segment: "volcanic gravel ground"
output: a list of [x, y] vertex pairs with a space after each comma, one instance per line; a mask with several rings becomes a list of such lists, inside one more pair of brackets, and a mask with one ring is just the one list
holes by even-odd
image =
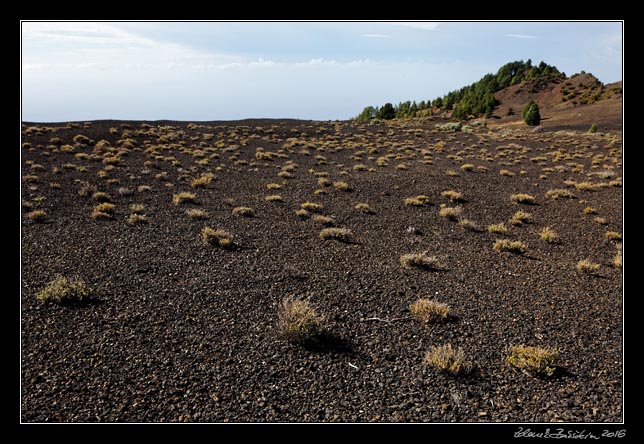
[[[21, 381], [22, 420], [28, 422], [71, 421], [352, 422], [356, 421], [491, 422], [616, 422], [622, 420], [622, 270], [611, 263], [619, 245], [603, 236], [607, 230], [622, 232], [622, 187], [609, 181], [622, 177], [620, 136], [476, 129], [473, 133], [438, 133], [430, 120], [368, 125], [344, 122], [256, 121], [206, 123], [97, 121], [86, 124], [24, 124], [21, 175], [39, 177], [22, 180], [22, 201], [48, 212], [46, 224], [22, 218]], [[306, 297], [325, 316], [326, 335], [316, 348], [285, 342], [277, 328], [278, 304], [286, 296]], [[559, 368], [554, 378], [537, 378], [507, 365], [507, 348], [518, 343], [559, 349]], [[58, 274], [81, 277], [95, 291], [91, 302], [74, 305], [46, 304], [35, 297]], [[476, 369], [470, 374], [454, 378], [422, 363], [429, 347], [447, 343], [461, 347]], [[320, 239], [321, 224], [294, 215], [306, 200], [324, 205], [321, 214], [335, 218], [335, 226], [353, 230], [353, 243]], [[454, 317], [447, 322], [426, 325], [409, 318], [409, 304], [422, 297], [450, 304]], [[92, 220], [91, 213], [97, 202], [79, 195], [79, 179], [109, 194], [116, 206], [114, 220]], [[440, 272], [401, 268], [401, 254], [424, 251], [436, 256], [446, 265]], [[203, 244], [200, 233], [204, 225], [233, 233], [235, 248], [227, 250]], [[463, 215], [481, 228], [473, 232], [439, 215], [440, 204], [463, 207]], [[499, 238], [524, 241], [528, 251], [522, 255], [494, 252], [491, 245]], [[148, 224], [128, 225], [129, 205], [144, 204]], [[328, 172], [328, 180], [348, 182], [350, 192], [318, 185], [315, 173]], [[532, 223], [513, 227], [506, 222], [519, 208], [532, 214]], [[538, 231], [549, 225], [562, 236], [559, 245], [540, 241]], [[576, 263], [586, 257], [602, 265], [594, 275], [577, 272]], [[190, 181], [208, 171], [217, 177], [204, 189], [191, 189]], [[185, 190], [196, 194], [196, 204], [172, 205], [173, 195]], [[575, 199], [548, 200], [544, 193], [557, 187], [571, 190]], [[509, 199], [513, 193], [528, 193], [536, 198], [536, 205], [520, 205]], [[404, 199], [418, 195], [429, 196], [430, 206], [406, 207]], [[451, 188], [462, 193], [466, 201], [454, 205], [440, 193]], [[118, 156], [121, 162], [100, 178], [104, 156]], [[207, 211], [207, 220], [192, 220], [184, 212], [191, 207]], [[256, 217], [233, 217], [234, 206], [250, 206]], [[505, 221], [508, 234], [488, 234], [487, 225]], [[75, 148], [67, 153], [49, 141], [55, 136]], [[573, 181], [602, 184], [589, 191], [576, 190]], [[353, 208], [358, 202], [368, 202], [376, 214], [365, 214]], [[256, 159], [257, 147], [277, 155], [270, 159]], [[74, 144], [72, 138], [79, 133], [93, 139], [87, 144]], [[290, 160], [292, 178], [277, 177]], [[283, 202], [264, 201], [270, 194], [281, 194]], [[581, 212], [587, 205], [598, 209], [594, 216]], [[194, 150], [204, 150], [208, 165], [196, 164], [204, 158]], [[282, 189], [268, 190], [267, 183], [282, 183]], [[502, 168], [514, 172], [513, 178], [498, 174]], [[473, 171], [460, 170], [463, 163], [474, 164]], [[357, 163], [376, 170], [353, 170]], [[141, 184], [151, 186], [151, 191], [136, 191]], [[103, 138], [111, 147], [94, 147]], [[387, 167], [375, 162], [386, 155]], [[328, 194], [313, 194], [320, 187]]]

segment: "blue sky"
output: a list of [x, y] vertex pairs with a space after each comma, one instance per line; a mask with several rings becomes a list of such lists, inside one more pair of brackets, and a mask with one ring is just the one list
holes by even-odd
[[22, 22], [22, 116], [27, 121], [58, 121], [99, 119], [176, 120], [226, 120], [257, 117], [320, 119], [346, 119], [358, 114], [364, 106], [393, 102], [431, 99], [471, 83], [509, 61], [530, 59], [535, 63], [542, 61], [556, 66], [568, 75], [584, 70], [592, 73], [605, 83], [622, 80], [622, 22], [206, 22]]

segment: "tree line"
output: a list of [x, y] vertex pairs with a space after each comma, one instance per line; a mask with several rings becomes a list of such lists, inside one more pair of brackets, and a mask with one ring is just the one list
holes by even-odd
[[493, 95], [498, 91], [527, 80], [552, 80], [566, 77], [565, 73], [559, 72], [557, 68], [542, 62], [534, 66], [529, 58], [527, 61], [516, 61], [505, 64], [494, 74], [488, 74], [473, 84], [450, 92], [442, 97], [417, 103], [408, 101], [394, 105], [387, 103], [380, 107], [367, 106], [355, 119], [362, 121], [370, 120], [375, 118], [380, 119], [408, 118], [415, 117], [431, 116], [434, 111], [451, 111], [453, 118], [464, 120], [473, 117], [491, 116], [495, 107], [499, 104]]

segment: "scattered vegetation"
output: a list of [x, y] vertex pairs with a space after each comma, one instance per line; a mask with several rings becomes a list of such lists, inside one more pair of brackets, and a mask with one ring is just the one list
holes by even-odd
[[409, 311], [414, 318], [422, 322], [427, 323], [441, 321], [443, 321], [447, 319], [450, 313], [450, 307], [446, 304], [427, 299], [421, 298], [409, 305]]
[[421, 207], [425, 206], [429, 204], [429, 200], [428, 196], [423, 195], [419, 195], [415, 197], [406, 198], [404, 202], [405, 206], [412, 206]]
[[172, 201], [174, 205], [178, 205], [186, 203], [196, 203], [196, 195], [192, 193], [188, 192], [181, 192], [179, 193], [174, 195]]
[[521, 225], [525, 223], [530, 222], [533, 216], [529, 213], [519, 210], [510, 218], [508, 222], [512, 225]]
[[296, 299], [292, 297], [286, 297], [281, 301], [278, 311], [278, 328], [284, 338], [291, 342], [305, 344], [309, 344], [317, 342], [323, 331], [323, 327], [324, 317], [318, 314], [314, 307], [307, 301]]
[[28, 212], [24, 215], [26, 218], [38, 223], [42, 223], [47, 221], [48, 219], [48, 215], [45, 210], [40, 209]]
[[198, 178], [195, 178], [191, 183], [191, 187], [196, 188], [204, 188], [208, 186], [213, 180], [215, 176], [211, 173], [207, 173], [202, 175]]
[[508, 230], [504, 223], [500, 223], [496, 224], [492, 224], [487, 227], [487, 231], [490, 233], [497, 234], [503, 234], [507, 233]]
[[570, 191], [566, 189], [551, 189], [546, 192], [546, 197], [555, 200], [562, 199], [560, 198], [572, 199], [576, 196]]
[[371, 206], [369, 204], [365, 203], [357, 203], [354, 208], [357, 210], [367, 214], [374, 214], [375, 212]]
[[94, 206], [91, 217], [96, 220], [108, 220], [113, 219], [113, 214], [115, 207], [113, 203], [104, 202]]
[[67, 278], [61, 275], [57, 275], [47, 286], [37, 294], [37, 298], [43, 301], [61, 304], [77, 302], [81, 302], [88, 299], [91, 295], [91, 290], [80, 277]]
[[455, 202], [462, 202], [463, 200], [463, 194], [454, 190], [448, 190], [441, 193], [441, 196], [448, 198], [450, 201]]
[[511, 200], [518, 203], [525, 204], [534, 204], [535, 202], [535, 198], [528, 194], [521, 193], [517, 194], [512, 194], [511, 196]]
[[187, 216], [195, 220], [202, 220], [207, 219], [208, 215], [206, 211], [199, 209], [187, 209], [186, 212]]
[[303, 209], [309, 212], [317, 212], [321, 211], [323, 207], [321, 204], [309, 202], [304, 202], [299, 206]]
[[283, 200], [282, 196], [278, 195], [270, 195], [265, 197], [265, 200], [269, 202], [283, 202]]
[[337, 240], [343, 242], [350, 242], [353, 238], [353, 234], [350, 229], [342, 228], [335, 228], [325, 228], [321, 230], [319, 235], [322, 239], [326, 240], [330, 239]]
[[451, 220], [455, 221], [459, 219], [462, 213], [462, 208], [460, 207], [444, 207], [439, 210], [439, 215], [448, 219]]
[[576, 266], [576, 269], [580, 272], [584, 273], [589, 274], [595, 273], [600, 268], [600, 264], [595, 263], [591, 261], [591, 260], [587, 258], [588, 259], [583, 259], [578, 262]]
[[440, 270], [444, 268], [443, 264], [440, 261], [436, 256], [431, 256], [426, 252], [419, 253], [411, 253], [405, 254], [400, 256], [400, 264], [405, 268], [410, 268], [414, 267], [426, 270]]
[[613, 231], [609, 231], [605, 232], [605, 238], [608, 240], [614, 240], [621, 241], [622, 239], [622, 237], [620, 233]]
[[146, 215], [142, 214], [133, 213], [128, 217], [127, 222], [129, 225], [144, 224], [148, 223], [148, 220]]
[[543, 227], [539, 233], [539, 235], [540, 239], [548, 243], [557, 243], [561, 240], [559, 234], [549, 227]]
[[226, 231], [221, 229], [216, 230], [210, 227], [205, 226], [202, 230], [202, 236], [203, 242], [207, 245], [218, 246], [224, 248], [231, 248], [233, 245], [233, 235]]
[[493, 246], [493, 250], [497, 252], [509, 252], [517, 254], [522, 254], [527, 251], [527, 247], [523, 242], [519, 241], [512, 241], [505, 239], [499, 239], [494, 242]]
[[537, 376], [552, 377], [556, 370], [555, 364], [559, 356], [558, 351], [538, 347], [522, 345], [518, 345], [510, 347], [507, 362], [513, 367], [526, 371], [531, 374]]
[[241, 207], [237, 207], [233, 208], [232, 213], [235, 216], [254, 217], [255, 213], [253, 209], [251, 207], [239, 206]]
[[466, 374], [472, 371], [473, 366], [466, 361], [464, 352], [462, 348], [453, 348], [450, 343], [444, 345], [431, 347], [425, 356], [424, 363], [452, 376], [457, 376]]
[[309, 218], [310, 216], [310, 212], [304, 209], [299, 209], [295, 211], [296, 216], [303, 219], [305, 218]]
[[338, 190], [343, 191], [350, 191], [350, 188], [348, 183], [340, 181], [335, 181], [337, 182], [333, 182], [333, 187]]

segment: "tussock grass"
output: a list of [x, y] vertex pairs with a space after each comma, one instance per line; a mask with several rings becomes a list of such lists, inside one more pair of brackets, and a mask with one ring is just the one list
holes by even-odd
[[442, 321], [446, 320], [449, 316], [450, 312], [450, 307], [446, 304], [427, 299], [421, 298], [409, 305], [409, 310], [412, 316], [419, 321], [426, 323]]
[[466, 361], [465, 354], [462, 348], [458, 347], [454, 349], [450, 343], [444, 345], [431, 347], [429, 351], [426, 354], [424, 360], [424, 364], [435, 368], [452, 376], [457, 376], [466, 374], [472, 371], [473, 366]]
[[180, 193], [173, 195], [173, 197], [172, 201], [174, 205], [178, 205], [186, 203], [196, 203], [196, 195], [192, 193], [188, 192], [180, 192]]
[[440, 270], [444, 268], [443, 264], [440, 261], [436, 256], [431, 256], [426, 252], [422, 252], [420, 253], [411, 253], [405, 254], [400, 256], [400, 264], [405, 268], [418, 268], [426, 270]]
[[75, 302], [80, 302], [87, 299], [91, 296], [92, 291], [81, 278], [77, 277], [67, 278], [61, 275], [57, 275], [47, 286], [36, 295], [38, 299], [47, 302], [52, 302], [60, 304]]
[[439, 210], [439, 215], [453, 221], [457, 221], [460, 217], [462, 213], [462, 208], [460, 207], [444, 207]]
[[455, 202], [462, 202], [463, 200], [463, 194], [454, 190], [446, 190], [441, 193], [441, 196], [448, 198], [449, 198], [450, 201]]
[[531, 221], [533, 216], [529, 213], [519, 210], [510, 218], [508, 222], [512, 225], [516, 226], [517, 225], [521, 225]]
[[508, 230], [506, 226], [502, 222], [497, 224], [492, 224], [487, 227], [487, 231], [490, 233], [497, 234], [504, 234], [508, 232]]
[[608, 240], [614, 240], [621, 241], [622, 239], [622, 237], [620, 233], [613, 231], [609, 231], [605, 232], [605, 238]]
[[497, 252], [509, 252], [517, 254], [522, 254], [527, 251], [527, 247], [523, 242], [519, 241], [512, 241], [505, 239], [499, 239], [494, 242], [493, 246], [493, 250]]
[[207, 219], [208, 215], [206, 211], [199, 209], [190, 209], [186, 210], [186, 215], [192, 219], [195, 220], [202, 220]]
[[600, 268], [600, 264], [595, 263], [590, 260], [591, 259], [586, 258], [581, 260], [577, 263], [576, 268], [578, 271], [582, 273], [591, 274], [595, 272]]
[[278, 328], [284, 338], [290, 342], [304, 344], [316, 343], [323, 332], [323, 325], [324, 319], [309, 302], [291, 297], [286, 297], [280, 303], [278, 310]]
[[425, 206], [429, 204], [429, 200], [428, 196], [423, 195], [419, 195], [415, 197], [406, 198], [404, 202], [405, 206], [412, 206], [421, 207]]
[[47, 221], [48, 220], [48, 216], [45, 210], [40, 209], [38, 210], [30, 211], [24, 215], [26, 218], [38, 223], [42, 223]]
[[367, 214], [374, 214], [375, 210], [367, 203], [357, 203], [354, 208], [357, 210]]
[[282, 196], [278, 195], [270, 195], [268, 196], [264, 197], [265, 201], [272, 202], [283, 202], [283, 200]]
[[224, 248], [231, 248], [233, 245], [233, 235], [226, 231], [221, 229], [216, 230], [210, 227], [205, 226], [202, 230], [202, 238], [203, 242], [207, 245], [218, 246]]
[[255, 213], [253, 209], [251, 207], [239, 206], [241, 207], [237, 207], [233, 208], [232, 213], [234, 216], [253, 217], [254, 217]]
[[511, 200], [518, 203], [525, 204], [533, 204], [535, 203], [535, 199], [532, 195], [521, 193], [517, 193], [519, 194], [512, 194], [511, 196]]
[[303, 209], [308, 211], [309, 212], [317, 212], [321, 211], [323, 207], [321, 204], [310, 202], [304, 202], [299, 206]]
[[549, 377], [553, 376], [556, 370], [555, 364], [559, 356], [558, 351], [537, 347], [522, 345], [518, 345], [509, 348], [509, 354], [505, 360], [513, 367], [526, 371], [532, 375], [539, 376]]
[[540, 239], [546, 242], [551, 244], [560, 242], [560, 237], [558, 233], [551, 228], [549, 227], [543, 227], [539, 233], [539, 235]]
[[325, 228], [321, 230], [319, 235], [321, 239], [327, 240], [331, 239], [336, 240], [343, 242], [348, 242], [352, 241], [353, 237], [353, 233], [350, 229], [342, 228]]
[[130, 225], [143, 224], [147, 224], [148, 222], [147, 216], [143, 214], [131, 213], [126, 222]]
[[198, 178], [193, 179], [191, 183], [191, 187], [196, 188], [206, 188], [213, 180], [215, 176], [211, 173], [206, 173], [204, 174], [203, 174]]
[[545, 196], [550, 199], [555, 200], [561, 199], [564, 198], [568, 199], [572, 199], [576, 196], [570, 191], [566, 189], [551, 189], [546, 192]]

